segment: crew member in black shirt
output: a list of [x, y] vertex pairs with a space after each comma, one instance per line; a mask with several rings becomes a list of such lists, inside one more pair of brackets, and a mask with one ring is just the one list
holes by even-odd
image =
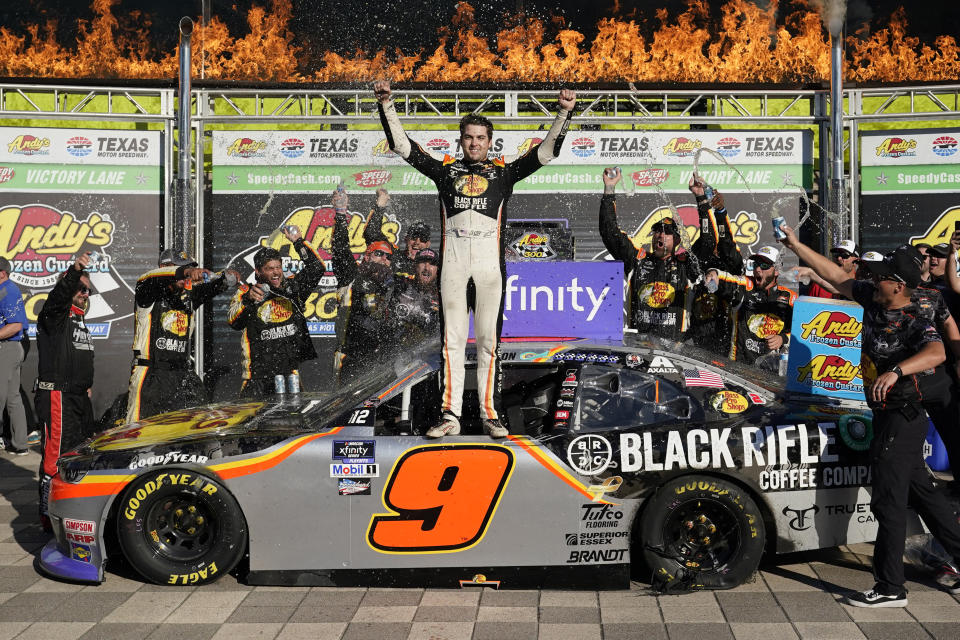
[[[942, 368], [945, 357], [942, 341], [933, 323], [923, 317], [911, 299], [912, 292], [920, 283], [920, 256], [914, 247], [903, 245], [880, 261], [868, 263], [873, 281], [858, 281], [828, 259], [799, 242], [790, 226], [781, 225], [787, 237], [782, 241], [841, 293], [864, 307], [861, 364], [865, 396], [873, 412], [873, 437], [870, 450], [872, 488], [871, 507], [879, 527], [874, 554], [875, 587], [866, 591], [847, 594], [847, 603], [860, 607], [906, 607], [907, 603], [903, 565], [908, 500], [954, 560], [960, 559], [960, 525], [945, 495], [935, 485], [923, 461], [922, 449], [928, 426], [922, 405], [924, 388], [950, 384]], [[960, 593], [960, 579], [955, 564], [945, 564], [936, 580], [951, 593]]]

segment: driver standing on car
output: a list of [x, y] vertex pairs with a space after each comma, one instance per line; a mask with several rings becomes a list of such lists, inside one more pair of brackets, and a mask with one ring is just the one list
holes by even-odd
[[40, 476], [40, 520], [45, 531], [52, 531], [47, 512], [50, 483], [57, 470], [57, 462], [62, 452], [70, 450], [92, 435], [92, 429], [94, 422], [90, 394], [94, 377], [94, 346], [84, 320], [90, 293], [91, 281], [85, 270], [90, 264], [89, 251], [78, 257], [74, 264], [62, 273], [47, 298], [37, 318], [38, 376], [35, 386], [35, 406], [38, 418], [42, 425], [42, 438]]
[[789, 225], [781, 225], [786, 236], [782, 242], [842, 294], [864, 307], [861, 367], [866, 399], [873, 412], [873, 437], [870, 447], [872, 487], [871, 509], [877, 518], [878, 530], [873, 560], [876, 583], [872, 589], [848, 594], [846, 599], [849, 604], [860, 607], [907, 607], [903, 561], [908, 501], [954, 560], [941, 568], [936, 581], [953, 594], [960, 594], [960, 575], [956, 569], [960, 554], [960, 527], [953, 509], [943, 493], [934, 483], [924, 463], [922, 448], [929, 427], [923, 408], [923, 390], [950, 383], [942, 367], [945, 357], [943, 343], [933, 323], [919, 312], [910, 295], [920, 283], [920, 255], [914, 247], [903, 245], [880, 261], [865, 263], [872, 275], [872, 281], [856, 280], [839, 266], [800, 242]]
[[468, 328], [468, 285], [472, 281], [475, 287], [474, 322], [476, 337], [478, 392], [484, 432], [495, 438], [505, 438], [509, 432], [500, 419], [501, 372], [498, 351], [502, 319], [506, 276], [502, 237], [506, 218], [505, 208], [515, 184], [557, 158], [577, 99], [574, 90], [562, 89], [559, 94], [560, 111], [542, 142], [534, 145], [516, 159], [488, 158], [494, 129], [489, 120], [476, 114], [467, 115], [460, 122], [460, 143], [464, 156], [461, 161], [447, 155], [438, 159], [409, 139], [403, 129], [391, 98], [389, 81], [378, 81], [374, 87], [383, 128], [391, 149], [415, 168], [437, 184], [441, 205], [442, 236], [440, 282], [441, 308], [441, 329], [443, 336], [442, 413], [440, 421], [425, 434], [433, 438], [459, 434], [464, 382], [464, 362]]

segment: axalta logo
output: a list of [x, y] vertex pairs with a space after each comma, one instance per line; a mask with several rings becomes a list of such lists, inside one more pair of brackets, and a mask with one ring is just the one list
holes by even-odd
[[84, 157], [93, 152], [93, 144], [91, 140], [83, 136], [75, 136], [68, 139], [66, 143], [66, 149], [69, 154], [75, 157]]
[[227, 149], [227, 156], [236, 156], [246, 158], [263, 157], [267, 144], [265, 141], [245, 138], [236, 138]]
[[541, 143], [543, 139], [536, 137], [526, 139], [518, 145], [517, 150], [518, 155], [523, 155], [529, 152], [533, 148], [537, 145]]
[[876, 155], [882, 157], [890, 157], [897, 158], [907, 156], [916, 156], [917, 141], [914, 139], [905, 139], [897, 137], [890, 137], [881, 142], [876, 148]]
[[650, 187], [659, 185], [666, 181], [669, 176], [669, 171], [664, 169], [653, 168], [633, 172], [632, 178], [636, 186], [645, 187]]
[[690, 139], [683, 137], [674, 137], [663, 148], [663, 152], [667, 155], [679, 157], [686, 157], [691, 156], [703, 146], [700, 140]]
[[862, 327], [861, 322], [845, 313], [838, 311], [821, 311], [808, 322], [801, 325], [802, 330], [800, 338], [812, 342], [834, 346], [860, 346], [860, 338]]
[[30, 156], [35, 155], [49, 155], [51, 142], [49, 138], [41, 138], [28, 134], [23, 134], [15, 137], [8, 145], [8, 153]]
[[861, 377], [861, 367], [837, 355], [828, 355], [822, 354], [816, 356], [808, 363], [799, 368], [797, 381], [802, 382], [809, 378], [813, 382], [829, 388], [842, 388], [841, 385], [849, 385], [855, 380]]
[[947, 209], [934, 221], [922, 235], [912, 236], [909, 240], [911, 244], [915, 244], [925, 243], [931, 246], [944, 243], [949, 243], [955, 228], [956, 223], [960, 222], [960, 206], [956, 206]]
[[428, 141], [426, 144], [427, 149], [438, 153], [447, 154], [451, 146], [450, 142], [442, 138], [435, 138]]
[[161, 315], [161, 325], [163, 329], [169, 332], [182, 337], [186, 335], [189, 327], [189, 318], [186, 313], [178, 310], [168, 310]]
[[370, 188], [383, 186], [391, 180], [392, 176], [391, 172], [386, 170], [366, 170], [352, 175], [357, 186]]
[[0, 166], [0, 184], [1, 184], [13, 179], [15, 176], [15, 169], [11, 167]]
[[934, 154], [943, 157], [948, 157], [954, 155], [957, 151], [957, 140], [948, 135], [936, 137], [932, 144], [932, 150]]
[[394, 153], [390, 148], [388, 140], [384, 138], [374, 145], [371, 151], [373, 156], [377, 157], [390, 156], [394, 155]]
[[571, 150], [573, 154], [581, 158], [591, 157], [595, 152], [596, 143], [591, 138], [585, 137], [581, 137], [573, 140], [571, 144]]
[[738, 139], [731, 137], [726, 137], [719, 140], [716, 145], [716, 151], [726, 158], [733, 157], [739, 154], [741, 149], [741, 144]]
[[303, 141], [297, 138], [286, 138], [280, 145], [280, 150], [281, 154], [288, 158], [296, 158], [301, 156], [304, 152], [305, 146]]

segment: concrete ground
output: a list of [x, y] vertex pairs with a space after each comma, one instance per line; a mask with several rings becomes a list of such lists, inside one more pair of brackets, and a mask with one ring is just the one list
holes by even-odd
[[108, 580], [100, 586], [73, 585], [48, 579], [36, 572], [35, 559], [48, 538], [35, 523], [39, 455], [34, 451], [20, 458], [0, 452], [0, 639], [174, 639], [183, 640], [309, 639], [314, 640], [408, 638], [421, 640], [640, 639], [776, 640], [789, 638], [832, 639], [868, 639], [960, 638], [960, 602], [917, 571], [911, 572], [907, 609], [857, 609], [837, 602], [844, 590], [869, 588], [874, 583], [870, 570], [872, 546], [867, 544], [787, 557], [764, 565], [755, 582], [727, 591], [657, 597], [641, 582], [624, 591], [526, 591], [340, 588], [252, 587], [238, 583], [232, 575], [205, 587], [167, 587], [145, 584], [131, 574], [108, 573]]

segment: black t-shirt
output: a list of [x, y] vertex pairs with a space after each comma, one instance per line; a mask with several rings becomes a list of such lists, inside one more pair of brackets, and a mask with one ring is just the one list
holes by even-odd
[[[864, 308], [861, 361], [861, 373], [867, 398], [873, 408], [891, 408], [922, 401], [917, 375], [903, 375], [889, 391], [885, 402], [880, 405], [869, 401], [869, 390], [878, 376], [919, 352], [929, 342], [943, 342], [933, 322], [915, 302], [898, 309], [885, 309], [873, 300], [875, 286], [871, 281], [856, 281], [853, 285], [853, 299]], [[934, 370], [920, 374], [932, 374]]]

